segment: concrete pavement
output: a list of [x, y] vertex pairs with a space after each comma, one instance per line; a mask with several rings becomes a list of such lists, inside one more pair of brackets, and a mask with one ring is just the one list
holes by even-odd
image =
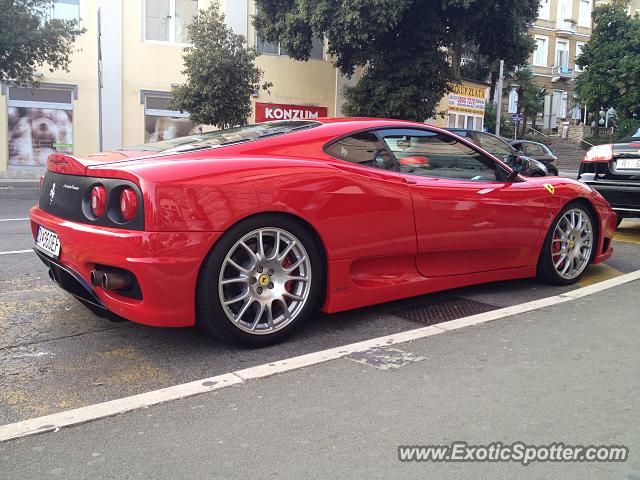
[[[360, 354], [179, 401], [59, 431], [0, 444], [0, 462], [4, 479], [70, 478], [439, 478], [542, 478], [583, 479], [640, 478], [640, 404], [637, 394], [640, 386], [639, 367], [640, 322], [637, 311], [640, 280], [573, 301], [365, 354]], [[475, 444], [523, 442], [534, 444], [623, 444], [630, 448], [630, 459], [624, 463], [538, 463], [526, 467], [512, 463], [402, 463], [397, 460], [397, 446], [409, 444], [445, 444], [457, 440]]]

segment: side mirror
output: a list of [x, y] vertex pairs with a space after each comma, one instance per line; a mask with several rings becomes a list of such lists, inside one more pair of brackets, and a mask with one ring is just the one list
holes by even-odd
[[520, 174], [529, 177], [539, 177], [548, 175], [548, 170], [544, 164], [536, 160], [524, 156], [516, 155], [510, 155], [507, 159], [507, 164], [513, 169], [513, 174], [509, 176], [509, 181], [514, 181], [519, 173]]
[[517, 155], [512, 157], [511, 166], [512, 170], [516, 173], [520, 174], [529, 171], [531, 168], [531, 163], [528, 158]]

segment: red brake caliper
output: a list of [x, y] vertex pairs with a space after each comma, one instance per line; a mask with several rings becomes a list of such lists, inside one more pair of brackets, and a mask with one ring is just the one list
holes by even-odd
[[[293, 261], [288, 256], [283, 260], [282, 267], [287, 268], [293, 264]], [[291, 292], [291, 281], [287, 281], [284, 286], [284, 287], [287, 292]]]

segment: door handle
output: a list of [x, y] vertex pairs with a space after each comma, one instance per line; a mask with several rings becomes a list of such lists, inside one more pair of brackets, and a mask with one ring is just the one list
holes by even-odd
[[415, 180], [404, 177], [402, 177], [403, 182], [407, 184], [416, 184], [419, 183]]

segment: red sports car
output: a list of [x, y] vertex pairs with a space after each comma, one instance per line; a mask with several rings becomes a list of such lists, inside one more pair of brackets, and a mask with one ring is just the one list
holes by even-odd
[[[466, 285], [534, 276], [551, 283], [568, 284], [577, 281], [590, 263], [602, 262], [612, 254], [611, 244], [617, 217], [603, 197], [583, 183], [563, 178], [525, 178], [476, 145], [453, 134], [425, 124], [391, 120], [346, 118], [271, 122], [222, 130], [86, 157], [51, 155], [39, 203], [30, 213], [37, 254], [49, 268], [51, 278], [95, 312], [106, 317], [123, 318], [148, 325], [170, 327], [201, 325], [225, 341], [256, 347], [281, 340], [304, 321], [315, 308], [335, 312]], [[515, 163], [518, 170], [526, 168], [526, 159]]]

